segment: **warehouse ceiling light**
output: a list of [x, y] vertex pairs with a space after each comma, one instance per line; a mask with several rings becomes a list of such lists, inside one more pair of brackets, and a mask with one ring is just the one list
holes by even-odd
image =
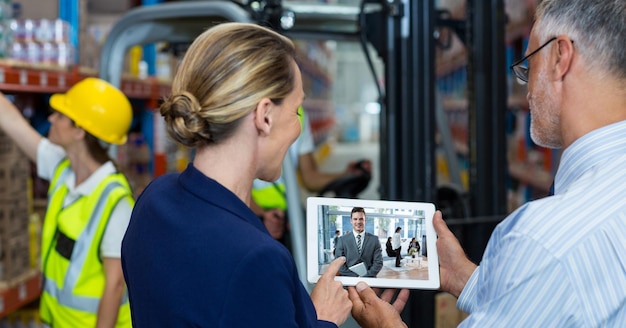
[[269, 27], [278, 30], [289, 30], [293, 28], [295, 23], [295, 14], [292, 10], [284, 9], [282, 5], [282, 0], [254, 0], [245, 2], [233, 1], [234, 2], [246, 9], [250, 14], [252, 19], [261, 25]]
[[283, 30], [287, 30], [292, 29], [295, 23], [295, 14], [293, 11], [287, 10], [282, 10], [282, 15], [280, 19], [280, 25]]
[[253, 1], [249, 3], [250, 8], [256, 11], [261, 11], [263, 7], [263, 6], [260, 1]]

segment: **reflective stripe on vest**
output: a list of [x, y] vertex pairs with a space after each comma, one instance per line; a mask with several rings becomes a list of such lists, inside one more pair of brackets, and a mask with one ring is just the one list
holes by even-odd
[[[53, 177], [50, 182], [48, 193], [48, 205], [42, 230], [42, 247], [41, 252], [42, 258], [41, 262], [42, 270], [43, 272], [43, 266], [46, 262], [51, 248], [52, 241], [56, 232], [57, 221], [58, 219], [56, 214], [59, 213], [63, 205], [63, 200], [65, 196], [57, 193], [59, 189], [67, 178], [71, 171], [69, 160], [65, 159], [60, 162], [55, 170]], [[55, 202], [53, 199], [60, 196], [61, 201]], [[55, 213], [55, 215], [50, 215], [51, 213]]]
[[278, 208], [284, 210], [287, 208], [287, 204], [285, 194], [285, 185], [281, 178], [273, 183], [259, 180], [255, 180], [251, 194], [252, 197], [259, 206], [264, 209], [269, 209]]
[[[255, 203], [264, 209], [269, 209], [278, 208], [284, 210], [287, 208], [287, 203], [285, 195], [285, 185], [282, 176], [274, 182], [263, 181], [258, 179], [254, 180], [251, 195]], [[302, 129], [304, 129], [305, 119], [304, 120], [305, 113], [303, 108], [301, 105], [298, 109], [299, 119]], [[299, 142], [299, 138], [298, 138], [291, 147], [297, 147], [297, 143]], [[293, 162], [297, 164], [297, 159]], [[296, 157], [298, 155], [296, 150]], [[287, 155], [289, 157], [289, 151]]]
[[55, 173], [50, 183], [48, 193], [48, 202], [50, 202], [54, 194], [66, 179], [69, 174], [70, 174], [71, 170], [70, 165], [68, 160], [63, 160], [65, 161], [61, 161], [55, 170]]
[[118, 187], [123, 187], [120, 183], [114, 182], [107, 185], [102, 194], [92, 214], [86, 227], [75, 244], [70, 263], [64, 282], [64, 288], [59, 288], [54, 280], [46, 277], [44, 271], [44, 291], [48, 293], [57, 300], [59, 304], [78, 310], [91, 313], [96, 314], [98, 309], [100, 298], [75, 295], [72, 293], [77, 282], [86, 259], [90, 247], [106, 205], [107, 199], [112, 190]]

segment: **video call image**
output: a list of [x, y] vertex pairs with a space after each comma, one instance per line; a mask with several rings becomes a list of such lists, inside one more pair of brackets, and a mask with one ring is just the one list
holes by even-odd
[[320, 276], [327, 268], [329, 263], [335, 258], [341, 256], [346, 256], [346, 263], [339, 271], [339, 276], [396, 279], [429, 280], [426, 234], [425, 215], [424, 211], [415, 209], [404, 209], [323, 205], [317, 205], [318, 259]]

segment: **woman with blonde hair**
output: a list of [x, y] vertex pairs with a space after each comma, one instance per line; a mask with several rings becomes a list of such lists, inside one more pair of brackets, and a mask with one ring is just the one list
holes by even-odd
[[287, 249], [271, 237], [261, 221], [249, 208], [250, 192], [255, 178], [271, 181], [281, 176], [281, 164], [290, 144], [298, 137], [301, 129], [297, 111], [304, 98], [300, 71], [295, 61], [295, 48], [290, 40], [273, 31], [256, 25], [240, 23], [224, 23], [208, 29], [191, 44], [173, 80], [172, 92], [160, 108], [169, 136], [184, 146], [196, 148], [195, 159], [182, 173], [165, 175], [156, 179], [147, 187], [139, 198], [122, 246], [122, 258], [125, 277], [128, 284], [134, 327], [334, 327], [346, 321], [352, 306], [347, 292], [333, 277], [345, 259], [336, 259], [309, 295], [299, 279], [294, 260]]

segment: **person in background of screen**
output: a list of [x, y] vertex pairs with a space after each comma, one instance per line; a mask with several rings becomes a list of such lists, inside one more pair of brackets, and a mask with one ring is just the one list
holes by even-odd
[[396, 253], [393, 248], [392, 243], [392, 237], [388, 237], [386, 244], [386, 251], [388, 256], [391, 257], [395, 257], [396, 255]]
[[421, 248], [419, 243], [415, 237], [413, 237], [409, 243], [407, 253], [412, 256], [415, 257], [416, 254], [419, 254]]
[[395, 256], [395, 267], [400, 267], [401, 265], [401, 241], [402, 243], [401, 235], [401, 227], [397, 227], [394, 234], [392, 238], [392, 246], [394, 250]]

